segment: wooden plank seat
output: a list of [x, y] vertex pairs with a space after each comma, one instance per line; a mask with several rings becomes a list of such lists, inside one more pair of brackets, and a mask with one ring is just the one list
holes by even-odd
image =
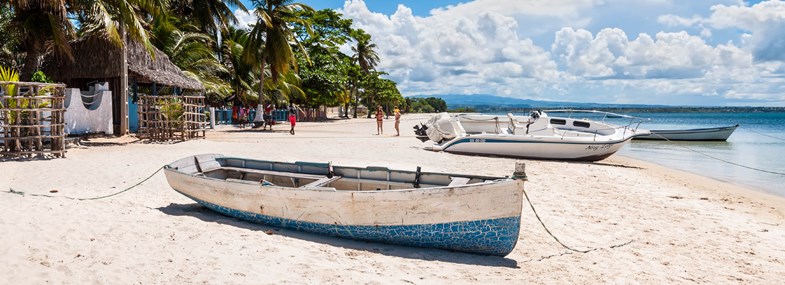
[[451, 177], [451, 184], [450, 182], [449, 186], [455, 186], [466, 185], [470, 180], [469, 178], [461, 177]]
[[320, 187], [328, 184], [342, 178], [341, 176], [334, 176], [332, 177], [324, 177], [318, 180], [302, 186], [299, 188], [304, 188], [309, 187], [307, 188], [316, 187]]
[[307, 179], [318, 180], [326, 177], [324, 175], [320, 175], [299, 173], [289, 172], [285, 172], [266, 170], [253, 169], [234, 167], [221, 167], [220, 169], [232, 171], [236, 171], [244, 173], [250, 173], [266, 175], [280, 176], [294, 178]]

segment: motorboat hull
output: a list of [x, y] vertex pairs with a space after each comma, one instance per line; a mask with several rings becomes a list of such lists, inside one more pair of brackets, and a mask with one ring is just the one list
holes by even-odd
[[550, 140], [541, 138], [510, 135], [506, 136], [500, 135], [471, 135], [454, 139], [439, 146], [439, 150], [457, 154], [493, 156], [550, 160], [599, 161], [612, 155], [629, 142], [629, 138], [623, 140], [603, 141]]

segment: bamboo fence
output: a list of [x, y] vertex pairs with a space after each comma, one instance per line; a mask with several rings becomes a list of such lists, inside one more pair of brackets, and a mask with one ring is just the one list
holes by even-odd
[[65, 84], [54, 84], [27, 82], [14, 82], [0, 81], [0, 147], [0, 158], [30, 158], [35, 157], [44, 158], [48, 156], [65, 157], [65, 129], [64, 118]]
[[177, 140], [181, 141], [204, 137], [207, 122], [205, 113], [203, 112], [205, 108], [205, 97], [200, 95], [182, 95], [156, 96], [141, 94], [138, 102], [139, 128], [138, 136], [142, 139], [153, 141], [161, 142]]

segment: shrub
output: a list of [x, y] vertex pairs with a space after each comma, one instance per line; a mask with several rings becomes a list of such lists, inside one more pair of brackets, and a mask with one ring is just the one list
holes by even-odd
[[32, 75], [31, 81], [34, 82], [48, 83], [52, 83], [52, 80], [46, 76], [41, 70], [37, 71]]

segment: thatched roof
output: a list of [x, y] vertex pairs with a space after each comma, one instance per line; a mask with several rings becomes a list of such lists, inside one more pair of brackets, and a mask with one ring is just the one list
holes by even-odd
[[[67, 81], [78, 78], [85, 79], [116, 78], [120, 76], [121, 48], [104, 37], [94, 36], [79, 39], [70, 43], [73, 51], [74, 62], [70, 62], [66, 59], [57, 59], [50, 52], [45, 60], [45, 73], [57, 81]], [[168, 56], [154, 47], [155, 61], [151, 58], [150, 54], [143, 45], [130, 39], [127, 43], [128, 53], [128, 63], [129, 79], [134, 78], [140, 83], [154, 83], [162, 85], [178, 87], [185, 89], [200, 90], [205, 89], [199, 81], [185, 75], [182, 71], [169, 60]]]

